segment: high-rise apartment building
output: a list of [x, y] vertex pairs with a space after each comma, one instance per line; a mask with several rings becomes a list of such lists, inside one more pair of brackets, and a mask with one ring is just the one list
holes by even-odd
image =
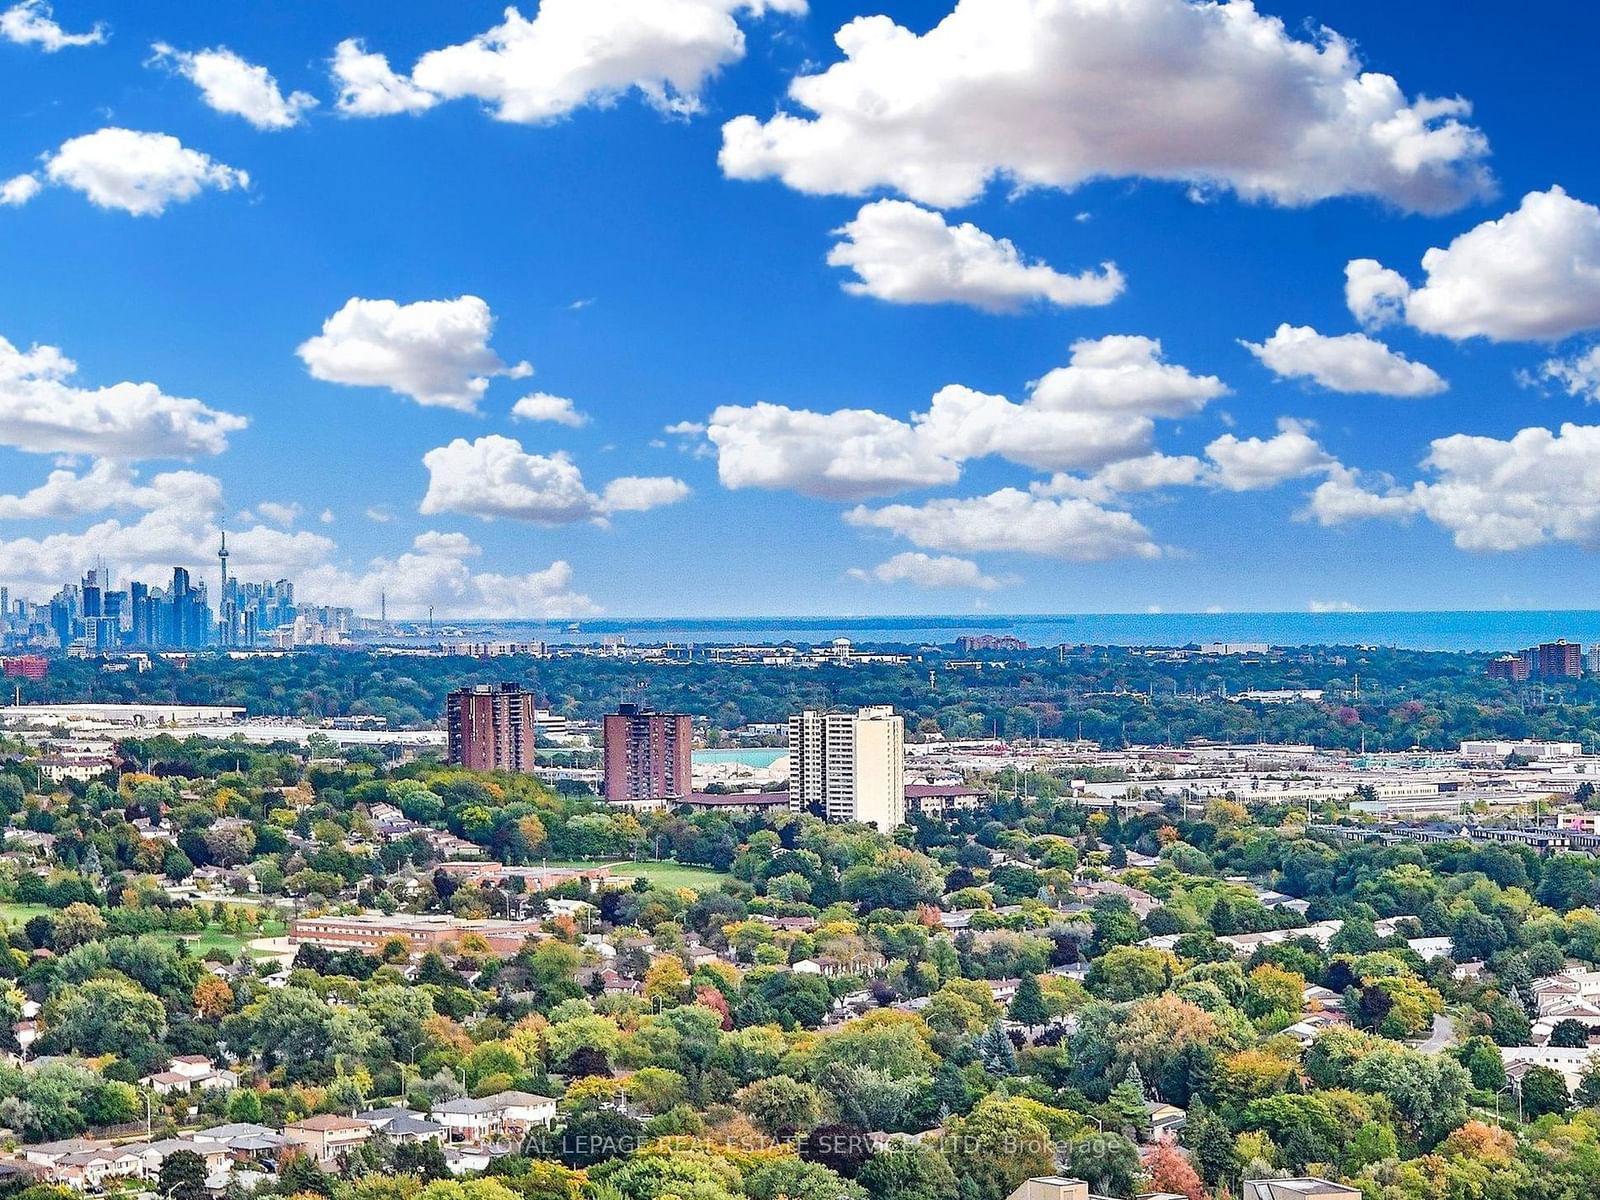
[[448, 762], [474, 770], [532, 773], [536, 764], [535, 741], [536, 735], [535, 694], [512, 682], [494, 685], [481, 685], [451, 692], [447, 697], [446, 708]]
[[1026, 641], [1011, 635], [985, 635], [964, 635], [957, 638], [957, 647], [960, 652], [967, 654], [996, 651], [1009, 652], [1026, 651], [1029, 647]]
[[867, 822], [886, 832], [904, 823], [905, 811], [904, 759], [904, 722], [890, 706], [873, 706], [850, 713], [828, 713], [810, 710], [789, 717], [790, 808], [817, 813], [829, 822]]
[[1519, 682], [1529, 679], [1532, 671], [1531, 655], [1525, 651], [1518, 653], [1509, 653], [1497, 656], [1488, 663], [1486, 670], [1488, 677]]
[[689, 795], [692, 790], [691, 773], [692, 723], [687, 714], [658, 712], [633, 704], [620, 704], [617, 712], [603, 717], [605, 797], [612, 801], [665, 801]]
[[1581, 678], [1585, 673], [1595, 674], [1600, 662], [1600, 645], [1586, 655], [1579, 643], [1558, 639], [1512, 653], [1501, 655], [1489, 661], [1486, 670], [1489, 677], [1521, 682], [1528, 679], [1549, 680], [1568, 680]]
[[1562, 639], [1554, 642], [1542, 643], [1537, 647], [1537, 674], [1544, 679], [1564, 679], [1580, 677], [1583, 672], [1582, 645]]

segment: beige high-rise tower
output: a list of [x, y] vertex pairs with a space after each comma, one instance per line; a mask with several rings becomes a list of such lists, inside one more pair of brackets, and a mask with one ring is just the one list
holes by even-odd
[[789, 718], [790, 805], [793, 810], [817, 812], [830, 822], [857, 822], [874, 824], [880, 831], [889, 831], [904, 823], [905, 809], [903, 721], [890, 706], [872, 706], [850, 713], [830, 713], [808, 710]]

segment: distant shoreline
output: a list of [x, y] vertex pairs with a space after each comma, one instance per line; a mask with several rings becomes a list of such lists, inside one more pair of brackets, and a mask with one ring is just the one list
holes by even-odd
[[1097, 613], [882, 616], [700, 618], [596, 618], [577, 622], [531, 619], [435, 619], [431, 635], [415, 622], [393, 621], [396, 638], [441, 641], [495, 638], [585, 644], [620, 635], [627, 644], [673, 642], [714, 644], [801, 642], [813, 644], [841, 637], [862, 643], [951, 643], [964, 634], [1000, 633], [1018, 637], [1035, 647], [1063, 644], [1170, 647], [1209, 643], [1262, 643], [1282, 647], [1371, 645], [1425, 651], [1487, 652], [1509, 650], [1557, 639], [1600, 644], [1600, 610], [1406, 610], [1363, 612]]

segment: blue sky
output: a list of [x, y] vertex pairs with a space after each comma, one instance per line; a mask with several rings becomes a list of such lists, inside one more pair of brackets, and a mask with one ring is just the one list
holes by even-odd
[[[468, 615], [686, 615], [1356, 608], [1586, 607], [1600, 503], [1590, 499], [1600, 369], [1600, 227], [1589, 6], [1553, 5], [1509, 22], [1469, 5], [1267, 4], [1231, 15], [1256, 46], [1182, 0], [1123, 0], [1120, 42], [1075, 0], [965, 0], [956, 16], [994, 34], [993, 61], [944, 75], [936, 28], [954, 5], [667, 0], [524, 4], [507, 40], [536, 57], [452, 51], [508, 21], [500, 4], [393, 5], [205, 5], [63, 0], [0, 26], [0, 258], [0, 468], [0, 581], [37, 598], [102, 555], [121, 576], [204, 566], [223, 521], [242, 575], [291, 575], [306, 599]], [[892, 128], [850, 119], [851, 80], [823, 80], [824, 114], [786, 92], [841, 62], [835, 30], [878, 13], [904, 25], [858, 24], [861, 78], [906, 109]], [[346, 38], [384, 56], [411, 113], [344, 114], [329, 61]], [[1350, 261], [1373, 260], [1365, 302], [1346, 299]], [[1333, 64], [1321, 21], [1348, 40], [1357, 66]], [[572, 28], [599, 39], [598, 62], [572, 60]], [[236, 86], [251, 66], [270, 72], [275, 93]], [[95, 393], [125, 381], [156, 384], [155, 394]]]

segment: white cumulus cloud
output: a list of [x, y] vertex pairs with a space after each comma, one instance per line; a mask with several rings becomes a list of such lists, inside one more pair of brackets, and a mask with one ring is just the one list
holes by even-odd
[[1005, 487], [988, 495], [931, 500], [919, 506], [898, 504], [875, 508], [860, 506], [845, 513], [845, 519], [852, 525], [888, 530], [922, 548], [960, 553], [1013, 552], [1073, 561], [1099, 561], [1129, 557], [1154, 558], [1162, 553], [1147, 529], [1130, 514], [1105, 508], [1083, 498], [1050, 499]]
[[690, 488], [680, 480], [670, 477], [648, 477], [629, 476], [618, 478], [607, 483], [601, 493], [599, 507], [603, 513], [642, 512], [676, 503], [689, 496]]
[[1368, 482], [1363, 480], [1360, 473], [1341, 464], [1330, 468], [1327, 478], [1311, 491], [1306, 509], [1298, 516], [1314, 519], [1323, 526], [1337, 526], [1355, 520], [1374, 519], [1407, 520], [1419, 511], [1417, 500], [1409, 490], [1397, 488], [1387, 476]]
[[711, 415], [704, 434], [716, 450], [720, 481], [728, 488], [784, 489], [827, 499], [862, 499], [908, 489], [954, 482], [960, 475], [960, 464], [934, 451], [910, 424], [868, 409], [846, 409], [824, 414], [765, 402], [749, 406], [719, 406]]
[[298, 520], [302, 513], [302, 507], [299, 503], [291, 501], [260, 501], [254, 508], [261, 519], [281, 528], [289, 528]]
[[1100, 503], [1128, 494], [1154, 491], [1169, 487], [1195, 486], [1206, 479], [1208, 467], [1200, 458], [1187, 455], [1172, 456], [1159, 451], [1107, 464], [1088, 477], [1065, 474], [1056, 474], [1046, 483], [1035, 485], [1034, 490], [1041, 495], [1080, 496]]
[[336, 105], [339, 112], [348, 116], [382, 116], [425, 111], [438, 102], [438, 97], [414, 84], [411, 80], [394, 72], [385, 55], [367, 51], [360, 39], [350, 38], [339, 43], [330, 65], [331, 74], [338, 86]]
[[1264, 343], [1240, 343], [1280, 378], [1306, 378], [1334, 392], [1409, 397], [1435, 395], [1447, 389], [1447, 383], [1430, 367], [1410, 360], [1378, 340], [1361, 333], [1326, 336], [1308, 326], [1292, 326], [1284, 322]]
[[[77, 532], [55, 532], [40, 538], [0, 539], [0, 583], [20, 594], [45, 595], [89, 568], [105, 563], [117, 581], [134, 578], [165, 586], [174, 566], [186, 566], [197, 579], [215, 584], [215, 550], [222, 532], [217, 519], [224, 506], [220, 480], [188, 470], [161, 474], [143, 483], [123, 464], [101, 460], [81, 474], [57, 468], [43, 485], [19, 496], [0, 496], [0, 519], [65, 518], [116, 508], [141, 510], [137, 519], [108, 518]], [[321, 534], [256, 526], [229, 528], [230, 572], [243, 579], [292, 578], [305, 602], [350, 605], [364, 613], [376, 613], [384, 596], [391, 616], [422, 617], [431, 605], [440, 616], [566, 618], [591, 615], [599, 611], [591, 599], [575, 588], [570, 564], [559, 560], [539, 569], [510, 573], [474, 571], [470, 565], [482, 549], [463, 534], [429, 530], [417, 536], [407, 553], [373, 559], [353, 571], [335, 563], [336, 543]]]
[[98, 388], [77, 387], [71, 381], [78, 367], [56, 347], [37, 345], [24, 352], [0, 336], [0, 444], [35, 453], [86, 454], [120, 459], [181, 458], [220, 453], [227, 448], [228, 435], [248, 425], [243, 417], [209, 408], [199, 400], [168, 395], [153, 383], [121, 382]]
[[645, 510], [678, 502], [690, 491], [681, 481], [663, 477], [623, 477], [609, 482], [598, 495], [587, 488], [578, 465], [563, 451], [547, 455], [528, 454], [516, 440], [491, 434], [469, 442], [460, 438], [423, 456], [431, 481], [419, 509], [424, 515], [443, 514], [469, 515], [487, 519], [502, 517], [553, 526], [588, 521], [604, 523], [612, 513]]
[[206, 104], [217, 112], [241, 117], [260, 130], [282, 130], [300, 124], [306, 112], [317, 105], [316, 97], [298, 90], [285, 96], [271, 73], [264, 67], [250, 63], [224, 46], [192, 52], [180, 51], [164, 43], [155, 43], [152, 62], [170, 65], [172, 69], [195, 84]]
[[413, 549], [419, 553], [444, 557], [465, 559], [479, 557], [482, 553], [482, 548], [467, 535], [456, 532], [427, 531], [416, 536], [413, 541]]
[[931, 556], [921, 552], [910, 551], [900, 553], [870, 569], [852, 568], [847, 574], [862, 581], [891, 584], [904, 582], [930, 589], [955, 588], [985, 590], [996, 590], [1002, 586], [1001, 581], [984, 573], [978, 565], [970, 560], [949, 555]]
[[575, 588], [573, 568], [561, 559], [541, 569], [520, 573], [474, 572], [468, 563], [470, 555], [458, 544], [438, 540], [452, 535], [437, 535], [409, 553], [372, 559], [361, 571], [349, 571], [327, 566], [301, 574], [297, 583], [298, 593], [325, 603], [350, 605], [362, 613], [375, 613], [385, 604], [391, 617], [420, 618], [432, 612], [439, 617], [568, 619], [596, 615], [600, 610], [590, 597]]
[[1364, 518], [1404, 519], [1420, 514], [1450, 533], [1458, 548], [1475, 551], [1513, 551], [1559, 542], [1600, 550], [1600, 493], [1584, 484], [1600, 449], [1600, 426], [1567, 423], [1555, 431], [1540, 427], [1524, 428], [1508, 439], [1456, 434], [1434, 440], [1422, 464], [1430, 477], [1404, 487], [1364, 488], [1352, 474], [1338, 472], [1313, 494], [1309, 514], [1326, 526]]
[[393, 300], [353, 298], [323, 323], [321, 334], [304, 342], [296, 351], [315, 379], [355, 386], [385, 387], [420, 404], [474, 413], [493, 376], [525, 377], [533, 372], [526, 361], [507, 366], [489, 346], [495, 319], [486, 301], [470, 294], [455, 299], [401, 304]]
[[1336, 462], [1310, 435], [1304, 425], [1285, 417], [1279, 421], [1279, 432], [1270, 438], [1253, 437], [1242, 439], [1227, 433], [1208, 444], [1206, 454], [1213, 464], [1212, 481], [1221, 488], [1232, 491], [1250, 491], [1267, 489], [1289, 480], [1329, 470]]
[[1180, 365], [1165, 362], [1160, 340], [1134, 335], [1111, 335], [1096, 339], [1083, 339], [1072, 344], [1068, 365], [1051, 370], [1031, 387], [1031, 400], [1055, 411], [1081, 410], [1155, 417], [1177, 418], [1197, 413], [1211, 400], [1227, 394], [1229, 388], [1215, 376], [1196, 375]]
[[549, 422], [569, 427], [580, 427], [588, 423], [587, 415], [578, 410], [571, 399], [541, 392], [524, 396], [515, 403], [512, 409], [513, 418], [531, 421]]
[[202, 152], [186, 147], [172, 135], [110, 127], [69, 139], [45, 160], [44, 173], [49, 182], [79, 191], [98, 207], [122, 210], [136, 216], [159, 216], [169, 205], [191, 200], [204, 189], [226, 190], [249, 187], [248, 173], [215, 161]]
[[67, 33], [54, 19], [52, 7], [44, 0], [21, 0], [0, 14], [0, 37], [17, 44], [35, 45], [47, 53], [53, 53], [64, 48], [103, 44], [109, 35], [104, 24], [97, 21], [86, 33]]
[[865, 204], [853, 219], [834, 232], [843, 239], [829, 251], [828, 265], [850, 268], [858, 277], [842, 285], [847, 292], [901, 304], [962, 304], [993, 313], [1015, 312], [1036, 301], [1061, 307], [1107, 305], [1124, 291], [1125, 279], [1111, 262], [1075, 275], [1061, 273], [1042, 262], [1026, 260], [1010, 240], [995, 238], [969, 222], [950, 226], [940, 214], [904, 201], [886, 199]]
[[1230, 189], [1244, 197], [1294, 205], [1345, 195], [1373, 196], [1404, 210], [1448, 212], [1489, 189], [1486, 138], [1464, 120], [1470, 108], [1462, 99], [1409, 98], [1390, 75], [1363, 71], [1348, 42], [1325, 28], [1306, 41], [1289, 35], [1280, 19], [1259, 14], [1248, 0], [959, 0], [952, 12], [922, 36], [881, 15], [851, 19], [834, 36], [844, 60], [791, 82], [789, 98], [809, 116], [783, 111], [766, 121], [744, 115], [726, 123], [720, 161], [727, 175], [747, 179], [775, 176], [803, 192], [856, 194], [887, 187], [937, 208], [970, 203], [998, 176], [1019, 187], [1071, 188], [1100, 177], [1141, 177]]
[[43, 186], [37, 177], [31, 174], [22, 174], [11, 178], [0, 184], [0, 206], [17, 207], [26, 203], [39, 193]]
[[1419, 330], [1459, 340], [1479, 336], [1495, 341], [1555, 341], [1584, 330], [1600, 328], [1600, 209], [1569, 196], [1562, 188], [1552, 186], [1548, 191], [1527, 193], [1515, 211], [1483, 223], [1455, 238], [1446, 248], [1430, 248], [1421, 259], [1426, 282], [1414, 288], [1403, 276], [1369, 259], [1354, 260], [1347, 268], [1347, 299], [1355, 316], [1369, 324], [1400, 317]]
[[[503, 22], [467, 42], [423, 54], [412, 70], [410, 85], [442, 99], [475, 98], [485, 103], [499, 120], [524, 123], [548, 122], [587, 105], [604, 106], [635, 89], [658, 110], [679, 115], [699, 111], [701, 87], [721, 68], [745, 56], [745, 36], [735, 16], [758, 17], [769, 11], [794, 14], [805, 12], [805, 0], [542, 0], [533, 19], [524, 18], [515, 6], [505, 9]], [[383, 108], [346, 108], [364, 115]]]
[[1552, 358], [1541, 364], [1539, 372], [1542, 377], [1558, 384], [1570, 395], [1582, 397], [1591, 402], [1600, 401], [1600, 345], [1595, 345], [1566, 358]]
[[[169, 489], [168, 501], [130, 522], [111, 517], [77, 532], [56, 532], [43, 537], [0, 540], [0, 582], [25, 593], [46, 594], [93, 566], [105, 562], [116, 579], [136, 578], [164, 585], [174, 566], [185, 566], [202, 579], [215, 568], [215, 551], [222, 531], [214, 518], [221, 499], [219, 490], [198, 487]], [[297, 578], [325, 563], [336, 548], [331, 539], [307, 532], [288, 532], [261, 526], [229, 530], [230, 571], [242, 578]]]
[[1350, 260], [1346, 267], [1345, 299], [1348, 309], [1365, 328], [1374, 329], [1402, 320], [1404, 316], [1404, 303], [1411, 287], [1403, 276], [1373, 259]]
[[964, 462], [992, 455], [1043, 470], [1091, 469], [1150, 452], [1155, 419], [1191, 415], [1228, 390], [1217, 377], [1197, 375], [1163, 359], [1160, 342], [1146, 337], [1115, 335], [1073, 343], [1068, 365], [1052, 370], [1032, 385], [1022, 403], [955, 384], [935, 393], [927, 410], [903, 420], [871, 410], [851, 409], [822, 413], [769, 404], [718, 407], [707, 424], [706, 437], [717, 452], [720, 479], [728, 488], [786, 489], [826, 499], [858, 500], [957, 481]]
[[956, 463], [992, 455], [1042, 470], [1086, 469], [1146, 452], [1154, 430], [1153, 421], [1141, 414], [1106, 412], [1051, 405], [1040, 400], [1038, 387], [1024, 403], [1013, 403], [1002, 396], [982, 393], [959, 385], [949, 385], [936, 393], [927, 412], [915, 416], [917, 436], [940, 455]]
[[0, 519], [19, 520], [47, 518], [57, 520], [124, 508], [147, 511], [173, 507], [186, 512], [209, 514], [221, 509], [221, 483], [214, 476], [192, 471], [176, 471], [155, 475], [147, 484], [139, 482], [137, 472], [125, 462], [109, 459], [97, 459], [83, 472], [63, 466], [52, 470], [44, 483], [22, 494], [0, 496]]

